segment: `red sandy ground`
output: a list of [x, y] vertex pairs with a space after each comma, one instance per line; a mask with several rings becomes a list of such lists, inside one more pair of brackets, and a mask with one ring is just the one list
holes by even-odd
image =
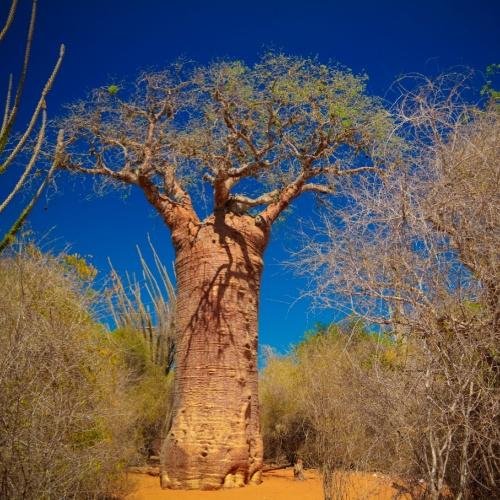
[[[258, 486], [248, 486], [243, 488], [212, 491], [195, 491], [161, 490], [159, 483], [159, 478], [141, 474], [129, 474], [134, 484], [133, 493], [127, 496], [127, 500], [319, 500], [323, 499], [321, 482], [318, 475], [315, 471], [305, 471], [306, 481], [294, 481], [292, 468], [265, 472], [263, 478], [263, 483]], [[399, 492], [392, 486], [393, 482], [385, 476], [369, 473], [351, 473], [346, 478], [346, 484], [347, 490], [344, 498], [351, 500], [390, 500], [396, 498], [402, 500], [409, 500], [410, 496]]]

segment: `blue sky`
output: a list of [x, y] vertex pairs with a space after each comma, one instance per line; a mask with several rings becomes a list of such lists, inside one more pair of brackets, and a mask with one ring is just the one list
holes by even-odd
[[[31, 65], [20, 123], [25, 118], [57, 55], [59, 43], [65, 43], [67, 52], [62, 69], [48, 103], [50, 116], [55, 117], [63, 111], [63, 104], [79, 99], [96, 86], [133, 79], [141, 70], [160, 69], [182, 55], [203, 64], [221, 57], [241, 58], [252, 64], [266, 49], [275, 48], [295, 55], [318, 55], [322, 61], [335, 60], [359, 72], [366, 71], [369, 76], [369, 93], [385, 96], [394, 80], [401, 74], [415, 72], [433, 75], [456, 66], [467, 66], [482, 71], [488, 64], [500, 62], [499, 49], [500, 1], [359, 1], [355, 2], [274, 0], [246, 2], [223, 1], [113, 0], [40, 0]], [[173, 259], [167, 230], [139, 192], [132, 192], [126, 197], [112, 193], [102, 197], [93, 196], [91, 184], [84, 179], [61, 176], [49, 200], [41, 200], [31, 218], [31, 227], [39, 237], [51, 230], [49, 246], [57, 248], [69, 243], [73, 251], [85, 256], [105, 275], [108, 270], [107, 257], [119, 271], [138, 269], [135, 244], [145, 248], [148, 232], [166, 263]], [[294, 246], [293, 229], [296, 224], [295, 214], [289, 224], [277, 227], [267, 253], [261, 298], [260, 341], [282, 350], [296, 340], [319, 319], [325, 321], [333, 317], [333, 312], [313, 312], [305, 299], [293, 304], [304, 284], [282, 266], [281, 262], [288, 257], [287, 249]], [[0, 50], [0, 93], [4, 93], [7, 72], [19, 68], [23, 38], [27, 26], [30, 1], [21, 0], [21, 7], [12, 30]], [[310, 199], [305, 199], [296, 206], [293, 214], [310, 213]], [[5, 15], [5, 1], [0, 6], [0, 17]]]

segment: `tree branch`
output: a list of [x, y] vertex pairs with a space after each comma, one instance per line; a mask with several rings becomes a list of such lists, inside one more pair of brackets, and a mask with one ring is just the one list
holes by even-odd
[[315, 192], [323, 194], [332, 194], [336, 191], [333, 187], [325, 185], [319, 184], [309, 183], [303, 185], [301, 190], [302, 194], [304, 192]]
[[239, 194], [235, 194], [230, 196], [230, 203], [234, 202], [239, 204], [246, 208], [249, 208], [262, 205], [267, 205], [275, 202], [279, 195], [280, 191], [276, 189], [261, 195], [256, 198], [252, 198]]
[[235, 178], [240, 178], [252, 175], [256, 173], [260, 170], [268, 169], [272, 167], [276, 162], [270, 162], [267, 160], [261, 160], [263, 161], [258, 161], [246, 163], [238, 168], [232, 168], [227, 170], [227, 176]]
[[198, 225], [199, 220], [191, 205], [187, 205], [173, 201], [167, 196], [161, 194], [157, 186], [147, 177], [139, 176], [137, 181], [137, 185], [142, 188], [149, 203], [155, 207], [164, 220], [168, 227], [172, 230], [184, 226], [187, 230], [187, 224], [191, 222]]
[[196, 215], [192, 203], [191, 197], [187, 191], [183, 189], [181, 185], [178, 181], [175, 175], [175, 170], [173, 166], [165, 165], [163, 169], [162, 174], [164, 178], [164, 185], [165, 191], [170, 199], [182, 205], [186, 209], [193, 212], [193, 216], [196, 217]]
[[277, 200], [272, 203], [260, 213], [260, 215], [267, 225], [271, 225], [276, 219], [282, 211], [286, 209], [293, 199], [295, 199], [301, 192], [306, 179], [303, 171], [297, 178], [297, 179], [282, 190]]
[[284, 189], [281, 192], [278, 199], [272, 203], [264, 210], [260, 214], [268, 224], [272, 224], [280, 214], [284, 210], [288, 207], [291, 202], [303, 192], [315, 192], [325, 194], [332, 194], [335, 187], [322, 184], [310, 183], [305, 183], [309, 180], [325, 174], [332, 174], [337, 177], [349, 175], [353, 175], [364, 172], [371, 171], [378, 173], [383, 172], [379, 167], [365, 166], [341, 170], [338, 162], [324, 166], [312, 167], [308, 161], [306, 161], [307, 165], [302, 170], [295, 180]]

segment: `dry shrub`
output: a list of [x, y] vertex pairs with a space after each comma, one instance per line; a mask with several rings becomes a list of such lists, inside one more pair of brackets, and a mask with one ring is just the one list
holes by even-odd
[[[324, 307], [344, 307], [369, 322], [385, 326], [395, 338], [409, 347], [408, 357], [399, 379], [388, 379], [377, 388], [381, 398], [392, 391], [396, 397], [387, 399], [387, 409], [401, 438], [410, 447], [412, 460], [402, 470], [410, 481], [425, 480], [425, 496], [438, 500], [447, 487], [455, 498], [496, 498], [500, 487], [500, 406], [498, 346], [500, 342], [500, 202], [500, 118], [498, 104], [492, 101], [483, 109], [463, 102], [462, 81], [455, 76], [443, 78], [436, 82], [428, 81], [403, 96], [396, 110], [401, 129], [408, 138], [403, 164], [378, 178], [361, 178], [342, 186], [343, 205], [325, 214], [323, 228], [308, 239], [300, 258], [300, 267], [312, 275], [311, 292]], [[399, 389], [403, 380], [406, 391]]]
[[74, 274], [74, 267], [55, 258], [42, 254], [31, 245], [19, 253], [0, 259], [0, 287], [3, 291], [0, 300], [0, 494], [3, 498], [98, 498], [119, 492], [122, 487], [123, 469], [135, 453], [134, 432], [134, 413], [126, 399], [125, 383], [127, 375], [118, 362], [103, 329], [94, 322], [88, 311], [94, 293]]
[[286, 450], [288, 458], [301, 456], [307, 465], [319, 468], [323, 478], [325, 498], [342, 498], [346, 493], [346, 475], [334, 471], [373, 470], [392, 473], [405, 469], [411, 459], [411, 451], [401, 438], [394, 423], [397, 415], [393, 414], [394, 406], [389, 403], [407, 390], [401, 374], [408, 347], [402, 347], [387, 337], [366, 331], [359, 321], [347, 321], [341, 324], [321, 328], [309, 333], [290, 355], [283, 357], [269, 356], [261, 378], [261, 397], [263, 432], [267, 458], [275, 459]]

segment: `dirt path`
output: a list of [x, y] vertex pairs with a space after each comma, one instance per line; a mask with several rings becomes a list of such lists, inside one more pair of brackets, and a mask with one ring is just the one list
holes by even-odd
[[[264, 480], [261, 485], [235, 489], [212, 491], [190, 491], [162, 490], [159, 485], [159, 478], [140, 474], [131, 474], [135, 488], [133, 493], [128, 496], [126, 500], [323, 500], [321, 482], [315, 471], [305, 471], [306, 481], [294, 481], [292, 469], [264, 472]], [[398, 491], [392, 487], [392, 480], [378, 475], [370, 474], [353, 473], [348, 476], [346, 483], [348, 493], [345, 497], [351, 500], [390, 500], [396, 497]], [[402, 495], [396, 498], [402, 500], [409, 500], [409, 496]]]

